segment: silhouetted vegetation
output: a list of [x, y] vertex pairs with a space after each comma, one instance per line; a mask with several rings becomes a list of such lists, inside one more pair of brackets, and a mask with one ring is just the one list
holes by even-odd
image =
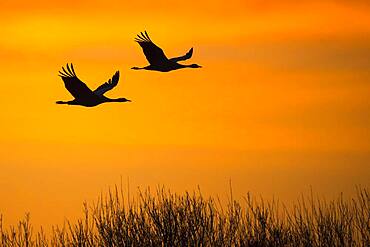
[[51, 235], [47, 237], [42, 230], [34, 234], [28, 214], [17, 226], [4, 229], [0, 220], [0, 246], [178, 246], [370, 246], [370, 199], [368, 189], [359, 188], [355, 197], [346, 199], [341, 195], [335, 200], [328, 201], [317, 199], [313, 196], [302, 197], [292, 208], [288, 209], [275, 200], [267, 201], [260, 199], [255, 199], [249, 194], [241, 201], [230, 199], [226, 207], [222, 207], [219, 200], [203, 197], [200, 192], [188, 193], [180, 195], [168, 191], [164, 189], [158, 189], [154, 194], [149, 191], [139, 192], [135, 200], [128, 200], [124, 196], [122, 190], [116, 189], [100, 197], [96, 204], [89, 206], [84, 204], [84, 217], [74, 223], [66, 222], [64, 226], [53, 228]]

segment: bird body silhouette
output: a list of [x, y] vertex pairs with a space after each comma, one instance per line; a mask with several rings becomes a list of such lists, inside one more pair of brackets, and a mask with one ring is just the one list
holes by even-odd
[[83, 82], [77, 77], [73, 67], [72, 62], [70, 67], [67, 63], [66, 69], [62, 66], [62, 71], [59, 71], [59, 75], [62, 79], [65, 85], [65, 88], [70, 92], [74, 99], [70, 101], [57, 101], [56, 104], [79, 105], [87, 107], [91, 107], [96, 106], [103, 103], [112, 102], [129, 102], [131, 101], [125, 98], [110, 99], [103, 94], [114, 88], [118, 84], [119, 78], [119, 71], [116, 72], [111, 79], [101, 85], [93, 91]]
[[174, 70], [185, 68], [201, 68], [201, 66], [196, 64], [186, 65], [180, 64], [177, 62], [181, 61], [186, 60], [191, 58], [193, 53], [193, 47], [184, 55], [179, 57], [168, 59], [161, 48], [154, 44], [151, 40], [146, 31], [141, 33], [141, 35], [137, 35], [137, 39], [136, 37], [135, 40], [142, 48], [145, 56], [150, 64], [150, 65], [141, 68], [139, 67], [133, 67], [132, 69], [136, 70], [140, 70], [142, 69], [147, 70], [151, 70], [163, 72], [168, 72]]

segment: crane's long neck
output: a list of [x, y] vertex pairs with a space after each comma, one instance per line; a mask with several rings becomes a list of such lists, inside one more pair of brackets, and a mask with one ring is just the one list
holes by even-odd
[[106, 98], [106, 101], [109, 102], [124, 102], [131, 101], [125, 98], [115, 98], [117, 99]]
[[182, 67], [187, 68], [200, 68], [202, 67], [196, 64], [191, 64], [189, 65], [181, 65]]
[[178, 63], [176, 63], [175, 68], [175, 69], [188, 68], [192, 68], [192, 65], [186, 65]]

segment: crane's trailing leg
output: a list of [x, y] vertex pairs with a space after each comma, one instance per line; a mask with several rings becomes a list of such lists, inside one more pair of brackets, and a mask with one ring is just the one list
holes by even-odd
[[145, 67], [139, 68], [141, 67], [133, 67], [130, 69], [136, 70], [140, 70], [145, 69]]
[[64, 104], [73, 105], [73, 101], [56, 101], [56, 104]]

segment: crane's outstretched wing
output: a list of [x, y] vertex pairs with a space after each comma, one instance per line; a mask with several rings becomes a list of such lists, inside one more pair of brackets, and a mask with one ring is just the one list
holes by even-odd
[[191, 58], [193, 53], [193, 48], [192, 48], [183, 56], [173, 58], [169, 59], [174, 62], [176, 62], [186, 60]]
[[137, 38], [135, 38], [135, 41], [141, 46], [146, 57], [148, 61], [151, 65], [160, 65], [168, 60], [168, 59], [161, 48], [160, 48], [152, 42], [148, 35], [146, 31], [145, 32], [141, 32], [141, 36], [137, 34]]
[[67, 63], [66, 70], [63, 66], [61, 71], [59, 71], [59, 75], [62, 79], [64, 82], [66, 88], [71, 94], [75, 99], [82, 99], [80, 100], [90, 99], [93, 95], [94, 97], [93, 93], [84, 82], [83, 82], [76, 76], [72, 63], [71, 63], [70, 67]]
[[119, 79], [120, 75], [118, 70], [113, 76], [113, 77], [103, 84], [101, 85], [96, 89], [92, 92], [95, 93], [97, 95], [101, 96], [108, 91], [112, 89], [118, 84]]

